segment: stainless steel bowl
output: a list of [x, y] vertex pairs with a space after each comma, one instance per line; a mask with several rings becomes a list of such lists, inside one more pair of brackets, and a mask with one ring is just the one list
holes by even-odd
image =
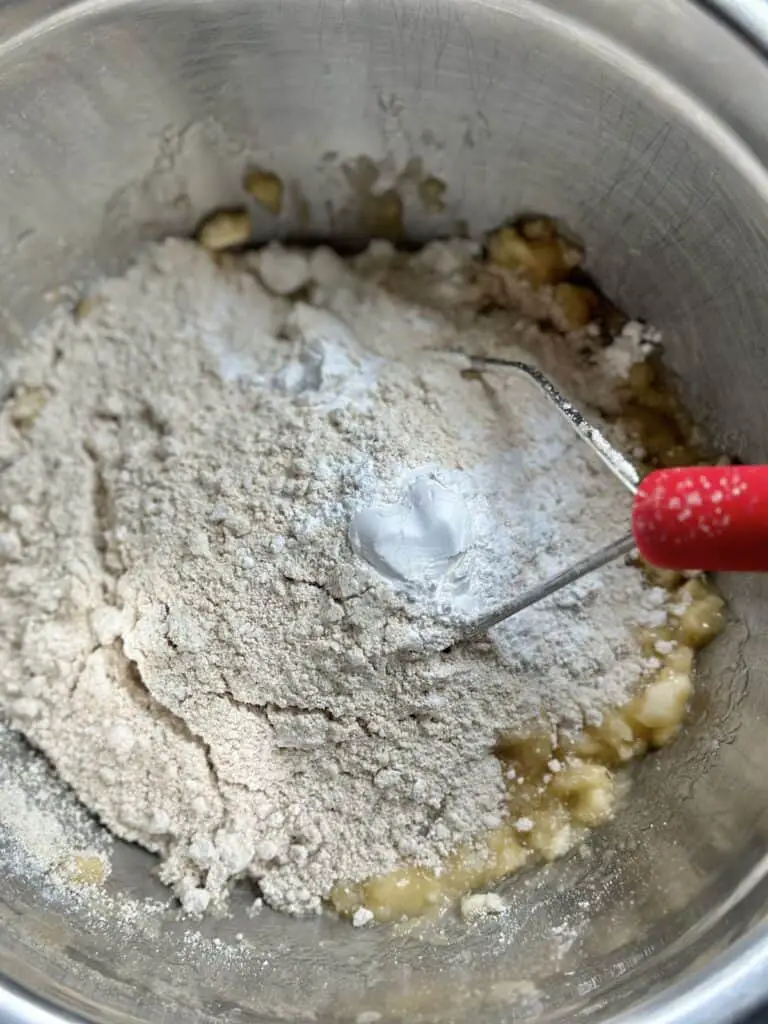
[[[124, 265], [141, 239], [190, 230], [203, 210], [238, 198], [241, 172], [249, 160], [276, 169], [289, 185], [290, 202], [277, 224], [264, 214], [260, 234], [357, 238], [361, 229], [344, 164], [364, 154], [394, 174], [416, 159], [448, 185], [446, 209], [431, 215], [410, 196], [405, 221], [413, 240], [453, 231], [460, 220], [478, 234], [517, 210], [545, 211], [560, 216], [586, 239], [598, 279], [626, 308], [660, 325], [691, 402], [719, 441], [745, 458], [767, 459], [768, 333], [768, 10], [760, 0], [701, 4], [679, 0], [6, 0], [0, 7], [0, 328], [6, 349], [45, 311], [42, 297], [61, 284]], [[163, 897], [146, 854], [119, 844], [103, 903], [65, 900], [7, 836], [2, 840], [0, 1017], [6, 1021], [133, 1021], [502, 1022], [536, 1017], [551, 1021], [726, 1022], [768, 994], [767, 862], [768, 792], [765, 739], [768, 589], [756, 578], [724, 581], [736, 622], [706, 659], [689, 731], [676, 745], [640, 766], [634, 798], [611, 826], [596, 834], [589, 850], [508, 884], [515, 910], [509, 921], [431, 938], [263, 914], [208, 924], [202, 937], [166, 910], [136, 918], [115, 893]], [[4, 779], [34, 756], [6, 735]], [[64, 793], [50, 815], [71, 814], [71, 798]]]

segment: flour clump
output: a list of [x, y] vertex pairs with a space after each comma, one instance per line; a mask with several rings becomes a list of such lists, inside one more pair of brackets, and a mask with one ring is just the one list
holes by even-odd
[[[83, 319], [59, 310], [5, 371], [0, 429], [0, 699], [9, 722], [45, 753], [83, 801], [114, 833], [161, 855], [161, 876], [194, 915], [224, 907], [232, 879], [250, 877], [270, 906], [295, 914], [317, 913], [338, 879], [361, 881], [411, 861], [436, 870], [453, 849], [506, 819], [505, 782], [493, 749], [500, 730], [521, 734], [539, 727], [579, 730], [628, 697], [654, 663], [635, 644], [636, 627], [659, 622], [660, 597], [631, 566], [615, 565], [496, 629], [489, 644], [442, 652], [449, 629], [602, 543], [621, 518], [622, 495], [564, 426], [519, 380], [475, 380], [447, 350], [470, 346], [522, 358], [537, 338], [531, 320], [482, 317], [475, 247], [458, 241], [408, 257], [381, 248], [346, 263], [325, 249], [308, 254], [272, 246], [258, 257], [213, 258], [190, 241], [171, 240], [147, 249], [124, 277], [101, 282]], [[594, 386], [612, 390], [616, 374], [595, 344]]]

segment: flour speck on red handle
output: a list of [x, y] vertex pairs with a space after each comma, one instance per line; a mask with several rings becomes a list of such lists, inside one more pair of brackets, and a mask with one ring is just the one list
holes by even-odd
[[639, 551], [646, 560], [656, 567], [679, 570], [768, 572], [768, 465], [680, 468], [660, 470], [651, 473], [640, 484], [633, 504], [632, 527]]

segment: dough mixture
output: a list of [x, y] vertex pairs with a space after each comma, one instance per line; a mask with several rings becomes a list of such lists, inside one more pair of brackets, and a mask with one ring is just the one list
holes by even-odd
[[[348, 262], [323, 247], [308, 253], [275, 245], [239, 255], [213, 254], [193, 241], [171, 240], [147, 249], [124, 278], [102, 281], [74, 312], [59, 310], [4, 369], [0, 454], [0, 701], [9, 721], [46, 755], [83, 801], [114, 833], [161, 855], [161, 875], [191, 915], [225, 908], [231, 882], [248, 876], [268, 905], [293, 914], [316, 913], [330, 901], [357, 924], [420, 913], [508, 873], [529, 858], [558, 856], [613, 809], [615, 766], [674, 735], [690, 692], [691, 650], [719, 629], [719, 601], [699, 580], [650, 582], [636, 565], [614, 564], [494, 630], [488, 641], [443, 652], [453, 627], [622, 532], [629, 498], [525, 380], [499, 372], [479, 379], [452, 350], [537, 360], [577, 400], [616, 418], [623, 393], [653, 349], [653, 336], [636, 323], [623, 325], [610, 337], [590, 321], [595, 294], [568, 284], [553, 288], [500, 251], [511, 238], [499, 233], [488, 264], [469, 241], [434, 243], [413, 255], [379, 242]], [[466, 914], [499, 910], [499, 899], [470, 897]]]

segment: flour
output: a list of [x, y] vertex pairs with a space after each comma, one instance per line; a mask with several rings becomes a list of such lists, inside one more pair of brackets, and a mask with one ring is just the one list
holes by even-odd
[[14, 753], [3, 726], [0, 730], [0, 747], [4, 756], [0, 765], [0, 827], [5, 835], [10, 836], [18, 849], [4, 849], [6, 860], [17, 870], [68, 882], [67, 869], [77, 856], [92, 858], [104, 862], [103, 878], [109, 874], [111, 838], [104, 832], [97, 830], [82, 809], [60, 799], [62, 794], [51, 789], [47, 766], [38, 759], [27, 764], [21, 777], [16, 777], [8, 764]]
[[[440, 653], [455, 626], [625, 530], [628, 497], [526, 382], [503, 373], [467, 380], [459, 360], [438, 350], [462, 348], [524, 358], [533, 347], [547, 369], [551, 344], [525, 317], [476, 314], [485, 287], [470, 243], [434, 244], [413, 257], [379, 244], [349, 264], [328, 250], [284, 254], [279, 248], [217, 263], [191, 243], [173, 240], [149, 249], [125, 277], [100, 284], [90, 314], [79, 322], [62, 310], [31, 338], [0, 393], [11, 393], [0, 418], [0, 695], [8, 720], [51, 759], [60, 775], [114, 833], [162, 855], [161, 876], [192, 914], [225, 907], [230, 880], [245, 875], [256, 881], [266, 903], [292, 913], [318, 912], [333, 883], [381, 874], [408, 860], [431, 866], [505, 817], [505, 780], [491, 750], [500, 730], [579, 729], [625, 699], [655, 662], [643, 659], [632, 636], [636, 626], [665, 619], [664, 592], [647, 588], [635, 568], [612, 565], [494, 630], [491, 643]], [[584, 402], [586, 385], [607, 402], [617, 383], [617, 370], [583, 331], [572, 351], [593, 345], [590, 371], [560, 355], [561, 380]]]

